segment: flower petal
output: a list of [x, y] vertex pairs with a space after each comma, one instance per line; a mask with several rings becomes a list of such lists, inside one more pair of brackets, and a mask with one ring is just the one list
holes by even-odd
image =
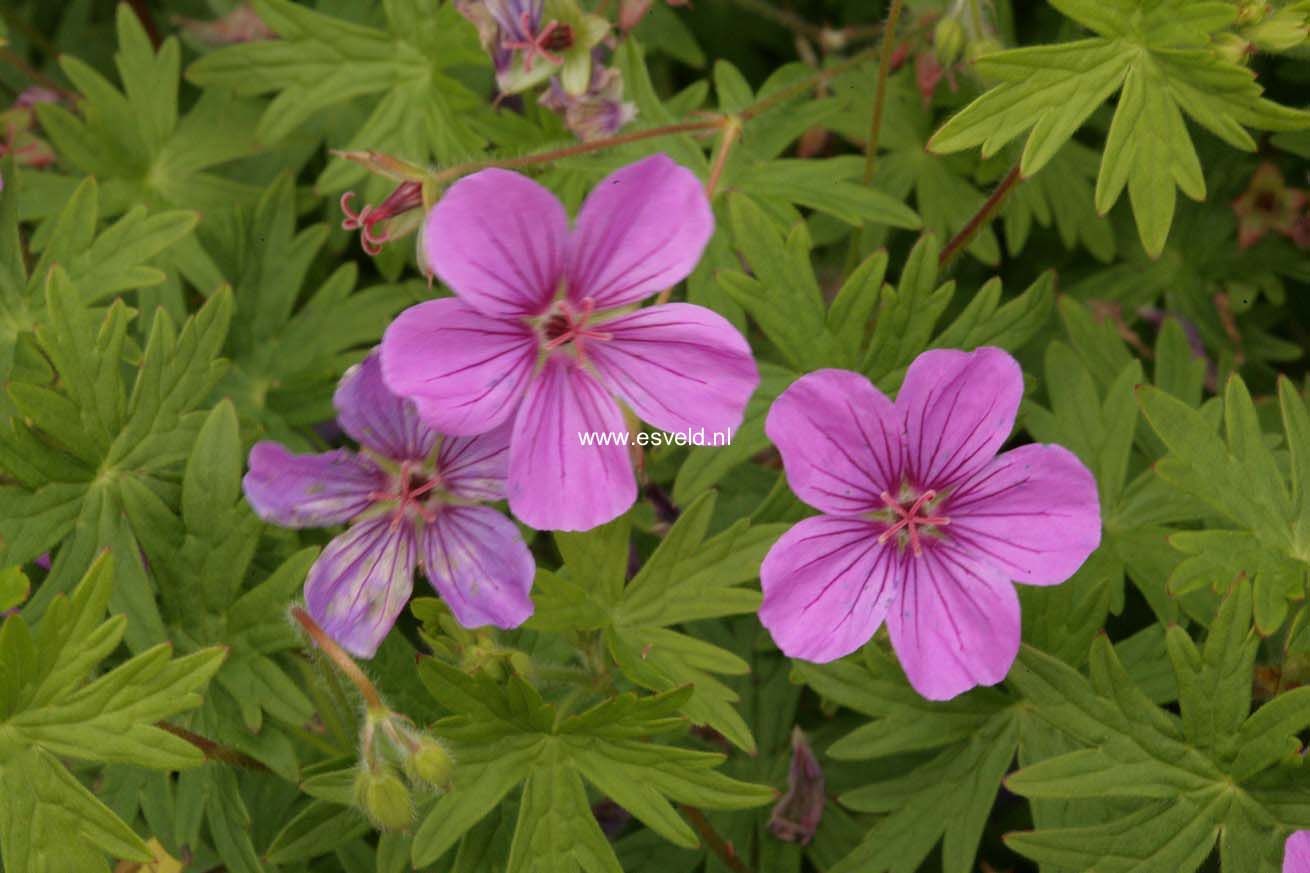
[[393, 393], [383, 382], [379, 351], [374, 350], [359, 364], [349, 369], [340, 380], [333, 399], [339, 425], [355, 441], [385, 457], [396, 460], [421, 460], [426, 458], [435, 444], [437, 434], [421, 422], [414, 404]]
[[1097, 487], [1091, 472], [1070, 451], [1056, 445], [1027, 445], [1002, 454], [951, 495], [938, 511], [950, 517], [950, 524], [943, 531], [953, 542], [993, 563], [1008, 574], [1008, 578], [1032, 584], [1053, 585], [1069, 579], [1100, 544], [1101, 522]]
[[567, 269], [569, 298], [577, 303], [590, 296], [600, 310], [633, 303], [679, 282], [692, 272], [714, 230], [714, 217], [698, 177], [660, 153], [620, 169], [602, 180], [583, 203], [570, 244]]
[[459, 300], [448, 298], [424, 302], [402, 312], [386, 330], [381, 347], [382, 372], [386, 385], [397, 394], [415, 401], [421, 419], [434, 429], [444, 434], [473, 435], [491, 430], [510, 419], [530, 380], [536, 359], [536, 340], [529, 328], [516, 320], [489, 318]]
[[432, 523], [425, 526], [423, 533], [424, 564], [428, 578], [461, 624], [468, 628], [492, 625], [502, 628], [517, 627], [533, 613], [530, 593], [535, 573], [535, 562], [513, 521], [491, 507], [444, 507]]
[[939, 349], [922, 353], [910, 366], [895, 405], [905, 424], [908, 473], [914, 485], [941, 491], [970, 476], [989, 462], [1009, 436], [1023, 392], [1023, 380], [1020, 366], [1009, 354], [997, 348], [985, 347], [969, 352]]
[[548, 359], [541, 373], [533, 381], [515, 419], [510, 451], [509, 502], [512, 512], [527, 525], [542, 530], [587, 530], [620, 516], [636, 500], [636, 485], [626, 445], [582, 445], [587, 434], [624, 434], [629, 429], [618, 406], [595, 379], [570, 358], [559, 354]]
[[485, 315], [538, 315], [554, 296], [563, 272], [569, 237], [567, 212], [551, 192], [522, 174], [490, 168], [466, 177], [452, 185], [431, 211], [423, 226], [423, 247], [428, 267], [472, 307]]
[[305, 585], [305, 595], [308, 611], [336, 642], [352, 654], [364, 658], [371, 658], [408, 600], [417, 563], [417, 539], [412, 523], [393, 525], [389, 516], [383, 516], [359, 523], [331, 541], [310, 569]]
[[280, 444], [266, 441], [253, 445], [249, 457], [249, 471], [243, 479], [243, 491], [255, 514], [267, 522], [289, 528], [324, 527], [346, 522], [367, 508], [372, 502], [370, 495], [386, 486], [386, 474], [369, 459], [344, 449], [318, 454], [293, 454]]
[[860, 514], [883, 508], [882, 491], [896, 493], [900, 485], [903, 453], [899, 419], [890, 400], [861, 375], [847, 370], [829, 369], [810, 373], [793, 383], [774, 401], [766, 419], [766, 433], [781, 453], [789, 485], [800, 499], [826, 513], [841, 515]]
[[894, 546], [878, 544], [878, 526], [861, 519], [821, 516], [801, 520], [776, 542], [762, 563], [760, 576], [764, 597], [758, 617], [786, 656], [817, 662], [828, 662], [855, 651], [871, 639], [897, 595], [899, 583], [897, 575], [898, 554]]
[[759, 383], [759, 373], [746, 340], [728, 320], [704, 307], [679, 302], [646, 308], [602, 323], [597, 328], [613, 335], [610, 341], [587, 344], [587, 358], [606, 387], [621, 397], [640, 418], [661, 429], [671, 432], [699, 428], [722, 432], [740, 427], [747, 401]]
[[486, 502], [505, 499], [509, 460], [509, 447], [512, 428], [509, 422], [493, 431], [473, 437], [451, 437], [444, 440], [438, 454], [436, 466], [445, 490], [463, 499]]
[[1299, 830], [1290, 835], [1285, 844], [1285, 852], [1282, 873], [1310, 873], [1310, 830]]
[[1012, 583], [997, 568], [968, 553], [931, 541], [916, 558], [907, 550], [902, 553], [901, 593], [887, 619], [892, 645], [912, 686], [928, 700], [948, 700], [976, 686], [996, 684], [1006, 676], [1018, 652], [1020, 640], [1020, 604]]

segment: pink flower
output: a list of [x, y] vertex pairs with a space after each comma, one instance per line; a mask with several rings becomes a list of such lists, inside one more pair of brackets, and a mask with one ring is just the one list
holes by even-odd
[[497, 510], [477, 504], [503, 498], [508, 435], [505, 429], [472, 438], [445, 438], [421, 424], [412, 405], [391, 394], [383, 384], [376, 352], [344, 375], [333, 398], [341, 428], [363, 447], [358, 453], [343, 449], [312, 455], [294, 455], [278, 443], [260, 442], [250, 450], [250, 470], [242, 482], [246, 497], [259, 517], [288, 528], [322, 527], [347, 523], [351, 526], [331, 541], [310, 569], [305, 586], [306, 606], [313, 617], [339, 644], [358, 657], [372, 657], [408, 600], [416, 567], [421, 566], [458, 621], [467, 627], [491, 625], [507, 629], [521, 624], [534, 610], [529, 595], [536, 564], [512, 521]]
[[1300, 830], [1293, 833], [1286, 841], [1282, 873], [1310, 873], [1310, 830]]
[[508, 485], [510, 508], [522, 521], [538, 529], [586, 530], [619, 516], [636, 500], [636, 485], [626, 445], [581, 445], [586, 432], [626, 433], [630, 428], [616, 397], [642, 419], [666, 431], [735, 429], [760, 378], [746, 341], [728, 321], [704, 307], [679, 303], [633, 308], [639, 301], [682, 280], [693, 269], [713, 231], [713, 215], [701, 186], [693, 174], [660, 154], [623, 168], [604, 179], [585, 201], [572, 232], [564, 208], [546, 189], [523, 176], [500, 170], [486, 170], [458, 181], [428, 215], [422, 237], [426, 263], [459, 296], [420, 303], [400, 315], [387, 330], [382, 343], [382, 373], [393, 391], [414, 401], [423, 420], [444, 433], [478, 434], [512, 421]]
[[1055, 585], [1069, 578], [1099, 545], [1101, 525], [1096, 483], [1075, 455], [1059, 446], [1027, 445], [996, 456], [1011, 430], [1023, 391], [1022, 373], [1015, 359], [997, 348], [983, 348], [971, 353], [949, 350], [927, 351], [912, 362], [895, 404], [856, 372], [821, 370], [799, 379], [773, 403], [765, 431], [780, 450], [789, 484], [798, 497], [824, 514], [800, 522], [780, 538], [763, 561], [761, 620], [786, 655], [826, 663], [865, 645], [886, 618], [892, 644], [913, 687], [927, 699], [947, 700], [974, 686], [995, 684], [1007, 674], [1020, 644], [1020, 606], [1011, 580], [1038, 585]]

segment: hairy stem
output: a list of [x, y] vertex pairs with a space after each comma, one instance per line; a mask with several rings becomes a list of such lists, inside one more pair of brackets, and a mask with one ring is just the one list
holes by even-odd
[[346, 677], [356, 686], [370, 711], [382, 711], [386, 708], [378, 691], [354, 661], [321, 627], [308, 612], [299, 606], [294, 606], [291, 611], [292, 615], [325, 654]]
[[156, 722], [156, 727], [184, 740], [202, 751], [206, 759], [225, 763], [247, 769], [268, 772], [269, 768], [258, 760], [244, 753], [167, 722]]
[[1010, 193], [1024, 179], [1017, 164], [1004, 178], [990, 196], [968, 222], [949, 242], [942, 250], [939, 257], [939, 266], [944, 267], [969, 244], [996, 214]]
[[736, 853], [732, 845], [725, 841], [700, 809], [687, 804], [681, 804], [680, 809], [706, 845], [733, 873], [752, 873], [749, 867]]
[[581, 143], [557, 149], [509, 158], [493, 158], [459, 164], [437, 172], [432, 179], [439, 184], [448, 182], [477, 171], [491, 168], [514, 169], [548, 163], [648, 139], [671, 135], [720, 129], [726, 125], [726, 119], [717, 115], [709, 118], [660, 126]]

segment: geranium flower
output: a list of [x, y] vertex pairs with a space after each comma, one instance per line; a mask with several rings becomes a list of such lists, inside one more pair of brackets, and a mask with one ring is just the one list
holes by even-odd
[[1310, 830], [1299, 830], [1290, 835], [1285, 844], [1285, 852], [1282, 872], [1287, 873], [1310, 873]]
[[566, 90], [574, 95], [584, 93], [591, 77], [592, 51], [608, 35], [609, 23], [604, 17], [583, 12], [575, 0], [457, 0], [456, 9], [477, 28], [482, 46], [493, 60], [498, 87], [503, 94], [517, 94], [539, 85], [558, 73]]
[[928, 699], [949, 699], [972, 687], [997, 683], [1007, 674], [1020, 644], [1020, 605], [1011, 581], [1052, 586], [1069, 578], [1099, 545], [1101, 525], [1096, 485], [1090, 472], [1070, 451], [1054, 445], [1027, 445], [996, 456], [1010, 433], [1023, 391], [1022, 372], [1012, 357], [997, 348], [983, 348], [971, 353], [943, 350], [925, 352], [911, 364], [895, 404], [861, 375], [843, 370], [821, 370], [799, 379], [773, 403], [765, 429], [781, 452], [789, 485], [798, 497], [824, 514], [801, 521], [779, 539], [763, 562], [761, 620], [786, 655], [816, 662], [834, 661], [864, 645], [886, 619], [893, 647], [913, 687]]
[[383, 374], [391, 390], [414, 401], [423, 420], [441, 432], [468, 435], [493, 429], [512, 419], [508, 487], [510, 508], [522, 521], [538, 529], [586, 530], [619, 516], [636, 500], [636, 486], [626, 445], [581, 445], [586, 432], [625, 434], [629, 429], [615, 395], [647, 422], [666, 431], [735, 429], [760, 378], [747, 342], [727, 320], [703, 307], [678, 302], [634, 310], [639, 301], [682, 280], [693, 269], [713, 231], [713, 216], [700, 183], [693, 174], [660, 154], [623, 168], [604, 179], [585, 201], [572, 232], [564, 208], [549, 191], [522, 175], [490, 169], [462, 179], [433, 208], [422, 231], [426, 264], [459, 296], [420, 303], [401, 314], [387, 330], [382, 343]]
[[310, 570], [305, 585], [306, 607], [317, 622], [343, 647], [359, 657], [371, 658], [410, 597], [415, 569], [420, 566], [460, 623], [467, 627], [491, 625], [507, 629], [521, 624], [533, 611], [529, 593], [536, 566], [514, 523], [497, 510], [478, 504], [503, 499], [508, 435], [505, 429], [472, 438], [446, 438], [422, 425], [412, 405], [391, 394], [383, 384], [376, 351], [344, 375], [334, 396], [340, 426], [363, 447], [359, 453], [344, 449], [300, 456], [273, 442], [258, 442], [250, 452], [250, 470], [242, 481], [246, 497], [257, 514], [266, 521], [288, 528], [325, 527], [349, 522], [350, 527], [327, 545]]

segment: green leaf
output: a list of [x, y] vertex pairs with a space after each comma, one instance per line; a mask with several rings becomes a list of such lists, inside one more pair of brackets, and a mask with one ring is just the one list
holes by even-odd
[[773, 798], [774, 791], [712, 772], [723, 756], [649, 743], [647, 737], [683, 727], [681, 720], [669, 717], [688, 699], [690, 689], [681, 688], [646, 698], [628, 693], [610, 698], [577, 715], [565, 719], [533, 687], [513, 676], [505, 686], [485, 677], [472, 677], [435, 659], [424, 658], [419, 667], [423, 681], [440, 702], [457, 714], [438, 722], [433, 729], [447, 740], [457, 761], [452, 790], [435, 803], [418, 826], [413, 843], [413, 860], [418, 867], [431, 864], [451, 849], [459, 838], [489, 814], [518, 783], [525, 783], [509, 858], [508, 871], [570, 871], [619, 870], [617, 858], [597, 825], [583, 780], [624, 803], [644, 824], [682, 845], [696, 846], [695, 835], [674, 811], [669, 801], [690, 802], [709, 809], [737, 809], [757, 806]]
[[[462, 20], [453, 4], [444, 4], [434, 12], [405, 14], [398, 5], [388, 7], [387, 30], [361, 26], [286, 0], [260, 0], [254, 5], [258, 15], [281, 38], [233, 45], [204, 56], [186, 72], [189, 80], [210, 90], [231, 89], [242, 96], [276, 93], [264, 112], [253, 135], [263, 142], [276, 142], [288, 137], [318, 112], [364, 98], [373, 98], [371, 113], [337, 146], [345, 150], [371, 149], [401, 156], [416, 162], [452, 162], [478, 151], [484, 142], [463, 120], [464, 115], [481, 111], [482, 100], [448, 71], [461, 64], [487, 65], [487, 57], [478, 50], [474, 29]], [[364, 179], [367, 171], [347, 161], [335, 161], [322, 175], [317, 186], [323, 191], [340, 191]]]
[[914, 873], [935, 845], [942, 842], [943, 868], [948, 873], [968, 873], [974, 869], [979, 843], [1000, 783], [1018, 747], [1019, 713], [1012, 700], [991, 689], [979, 689], [942, 704], [923, 700], [908, 684], [895, 661], [873, 644], [864, 648], [862, 657], [825, 665], [797, 662], [796, 671], [821, 696], [870, 717], [868, 721], [833, 744], [828, 753], [838, 760], [884, 759], [909, 753], [932, 753], [909, 769], [891, 766], [888, 778], [844, 792], [839, 801], [850, 810], [888, 814], [866, 833], [858, 845], [831, 869], [840, 873], [884, 873]]
[[1231, 5], [1183, 0], [1113, 3], [1089, 14], [1078, 3], [1057, 4], [1066, 12], [1101, 33], [1100, 37], [1056, 45], [1024, 48], [990, 54], [976, 62], [979, 73], [999, 83], [948, 121], [931, 139], [930, 149], [947, 154], [980, 145], [986, 158], [1017, 137], [1028, 132], [1020, 166], [1024, 177], [1034, 176], [1052, 160], [1102, 103], [1122, 89], [1105, 147], [1095, 194], [1098, 213], [1107, 213], [1127, 186], [1143, 245], [1152, 258], [1161, 255], [1173, 220], [1176, 186], [1193, 199], [1204, 199], [1206, 188], [1200, 162], [1183, 118], [1184, 114], [1234, 147], [1252, 151], [1256, 145], [1242, 125], [1282, 131], [1310, 125], [1310, 115], [1269, 102], [1250, 71], [1208, 49], [1208, 35], [1231, 24], [1235, 11]]
[[23, 616], [10, 615], [0, 630], [0, 775], [8, 789], [0, 799], [0, 855], [8, 871], [109, 869], [104, 856], [145, 861], [151, 857], [142, 840], [66, 770], [59, 758], [125, 763], [164, 770], [197, 767], [205, 761], [201, 750], [156, 725], [201, 703], [200, 692], [225, 658], [221, 649], [207, 649], [176, 659], [164, 644], [128, 660], [97, 677], [89, 675], [123, 638], [123, 618], [103, 619], [113, 585], [113, 561], [106, 555], [95, 562], [70, 597], [55, 598], [33, 634]]
[[[1310, 723], [1310, 699], [1300, 695], [1279, 699], [1251, 713], [1251, 671], [1256, 643], [1251, 633], [1252, 597], [1250, 584], [1242, 580], [1225, 599], [1201, 652], [1180, 628], [1169, 630], [1170, 658], [1179, 688], [1182, 718], [1155, 706], [1126, 675], [1112, 647], [1101, 637], [1093, 647], [1090, 681], [1068, 666], [1026, 647], [1009, 679], [1034, 708], [1034, 714], [1068, 737], [1076, 749], [1026, 766], [1006, 782], [1012, 790], [1033, 798], [1117, 798], [1119, 803], [1101, 806], [1102, 817], [1075, 828], [1054, 828], [1009, 835], [1007, 843], [1038, 862], [1103, 873], [1167, 869], [1187, 873], [1200, 867], [1221, 834], [1224, 870], [1277, 873], [1282, 854], [1268, 850], [1294, 828], [1306, 828], [1310, 807], [1286, 805], [1275, 788], [1290, 756], [1301, 748], [1295, 735]], [[1264, 828], [1261, 841], [1242, 836], [1254, 827]]]

